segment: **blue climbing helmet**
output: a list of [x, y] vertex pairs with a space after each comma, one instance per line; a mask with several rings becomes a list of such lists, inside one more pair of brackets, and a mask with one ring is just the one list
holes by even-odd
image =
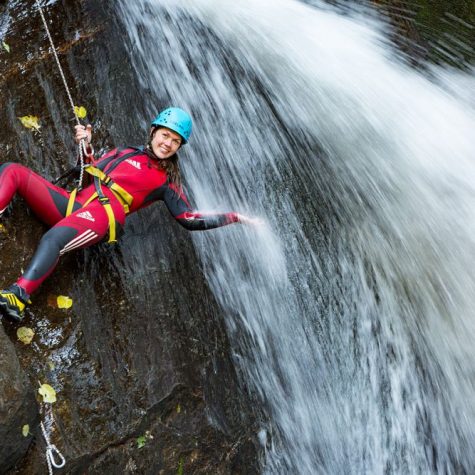
[[151, 127], [165, 127], [179, 134], [183, 139], [183, 143], [186, 143], [190, 138], [192, 130], [192, 120], [190, 115], [182, 109], [175, 107], [171, 107], [161, 111], [151, 123]]

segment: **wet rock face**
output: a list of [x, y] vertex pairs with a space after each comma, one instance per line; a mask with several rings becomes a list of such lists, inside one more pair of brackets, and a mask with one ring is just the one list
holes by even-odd
[[[19, 361], [29, 380], [22, 383], [34, 394], [39, 382], [53, 385], [59, 399], [53, 406], [56, 421], [51, 438], [69, 461], [62, 473], [258, 473], [251, 402], [237, 381], [221, 313], [203, 278], [188, 234], [171, 219], [159, 203], [129, 218], [124, 235], [117, 246], [103, 245], [63, 257], [54, 273], [32, 298], [33, 302], [24, 322], [36, 332], [32, 345], [17, 343], [14, 324], [3, 322], [6, 334], [14, 344]], [[10, 53], [0, 50], [0, 124], [0, 163], [16, 160], [49, 179], [59, 176], [74, 160], [75, 149], [72, 139], [72, 112], [33, 1], [11, 1], [0, 7], [0, 31], [5, 31], [3, 39], [10, 47]], [[95, 147], [142, 143], [148, 132], [143, 129], [144, 93], [126, 60], [122, 33], [110, 2], [68, 0], [49, 3], [45, 9], [75, 103], [87, 107], [89, 121], [93, 123]], [[25, 267], [46, 228], [26, 208], [21, 199], [14, 200], [11, 215], [4, 219], [0, 247], [0, 288], [10, 284]], [[27, 455], [8, 473], [45, 474], [44, 443], [39, 436]], [[17, 117], [38, 115], [41, 127], [39, 133], [24, 128]], [[59, 309], [55, 304], [58, 294], [73, 298], [72, 309]], [[4, 446], [13, 447], [17, 437], [6, 431]], [[5, 365], [17, 362], [11, 343], [11, 352], [6, 356]], [[38, 435], [38, 423], [29, 423]], [[22, 440], [23, 454], [29, 442]], [[22, 420], [16, 429], [21, 437]], [[0, 466], [0, 473], [7, 470], [7, 464]]]
[[22, 433], [22, 427], [27, 424], [33, 427], [38, 423], [38, 413], [35, 398], [30, 384], [25, 374], [21, 368], [13, 345], [0, 326], [0, 446], [0, 473], [3, 473], [24, 457], [32, 440], [31, 436], [24, 437]]

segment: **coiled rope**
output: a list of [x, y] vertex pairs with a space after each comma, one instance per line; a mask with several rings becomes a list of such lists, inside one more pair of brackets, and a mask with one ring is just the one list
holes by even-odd
[[[53, 54], [59, 71], [72, 109], [77, 125], [82, 125], [76, 111], [75, 107], [70, 90], [68, 86], [66, 78], [58, 57], [58, 55], [49, 29], [47, 23], [44, 13], [39, 0], [36, 0], [36, 4], [38, 7], [45, 30], [47, 34], [50, 43], [50, 47]], [[84, 161], [84, 156], [87, 155], [86, 144], [85, 139], [82, 139], [78, 147], [78, 156], [80, 164], [80, 174], [79, 178], [78, 189], [81, 189], [83, 181], [85, 164]]]

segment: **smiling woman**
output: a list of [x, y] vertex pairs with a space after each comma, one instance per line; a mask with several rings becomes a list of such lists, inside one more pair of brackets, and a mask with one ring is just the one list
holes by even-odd
[[178, 189], [181, 189], [181, 181], [178, 163], [178, 157], [176, 153], [182, 144], [186, 144], [191, 135], [192, 129], [192, 121], [190, 116], [184, 110], [177, 108], [168, 108], [161, 112], [153, 121], [150, 137], [149, 147], [158, 158], [166, 170], [170, 180]]
[[155, 155], [161, 159], [166, 159], [175, 154], [182, 143], [182, 139], [181, 136], [166, 128], [162, 128], [154, 130], [151, 142], [153, 153], [154, 151]]
[[[191, 134], [192, 121], [188, 113], [178, 108], [167, 108], [152, 121], [149, 142], [146, 147], [136, 148], [114, 149], [86, 166], [85, 170], [92, 178], [91, 183], [83, 189], [75, 189], [71, 193], [50, 183], [29, 169], [19, 164], [9, 163], [0, 166], [0, 210], [4, 211], [17, 191], [40, 219], [53, 227], [42, 237], [38, 248], [25, 272], [14, 285], [0, 292], [0, 313], [12, 320], [21, 321], [31, 293], [35, 291], [54, 269], [60, 256], [74, 249], [89, 247], [108, 238], [108, 242], [116, 242], [117, 228], [124, 226], [126, 216], [157, 201], [164, 201], [172, 216], [187, 230], [207, 230], [235, 223], [259, 224], [259, 220], [247, 217], [236, 212], [220, 213], [203, 213], [193, 210], [183, 192], [181, 181], [177, 152], [182, 145], [186, 144]], [[85, 139], [91, 154], [92, 126], [77, 125], [75, 137], [77, 143]]]

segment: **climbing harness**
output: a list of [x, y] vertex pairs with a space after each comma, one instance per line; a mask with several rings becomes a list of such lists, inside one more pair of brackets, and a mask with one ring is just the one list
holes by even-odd
[[[74, 114], [77, 125], [82, 125], [77, 114], [69, 87], [68, 86], [65, 75], [59, 60], [58, 56], [45, 16], [39, 0], [36, 0], [36, 4], [39, 10], [43, 24], [47, 34], [50, 43], [50, 47], [55, 59], [59, 71], [72, 109]], [[90, 158], [88, 153], [85, 139], [82, 139], [78, 147], [78, 158], [80, 166], [80, 175], [78, 181], [78, 188], [81, 190], [84, 176], [85, 156]], [[57, 181], [71, 174], [73, 170], [67, 172], [61, 177]]]
[[46, 442], [46, 456], [48, 467], [49, 475], [53, 475], [53, 468], [59, 469], [64, 467], [66, 463], [66, 459], [55, 445], [50, 442], [50, 438], [54, 422], [54, 418], [51, 404], [45, 404], [45, 422], [41, 422], [40, 424], [42, 431], [43, 436]]
[[[108, 243], [114, 243], [117, 241], [116, 222], [113, 210], [109, 199], [104, 193], [102, 189], [102, 185], [107, 186], [122, 205], [124, 210], [125, 214], [129, 214], [134, 197], [123, 188], [112, 180], [110, 176], [106, 174], [103, 170], [90, 164], [86, 164], [85, 171], [93, 177], [94, 185], [96, 190], [86, 201], [82, 206], [83, 208], [96, 199], [103, 205], [108, 217], [109, 231]], [[117, 157], [122, 150], [119, 149], [116, 154], [109, 158], [105, 164], [100, 164], [105, 168], [110, 162], [115, 161], [109, 169], [107, 173], [111, 173], [120, 163], [142, 151], [140, 149], [136, 149], [132, 152], [127, 153], [118, 158]], [[78, 187], [71, 192], [68, 203], [66, 213], [68, 217], [73, 211], [76, 196], [79, 190]]]

